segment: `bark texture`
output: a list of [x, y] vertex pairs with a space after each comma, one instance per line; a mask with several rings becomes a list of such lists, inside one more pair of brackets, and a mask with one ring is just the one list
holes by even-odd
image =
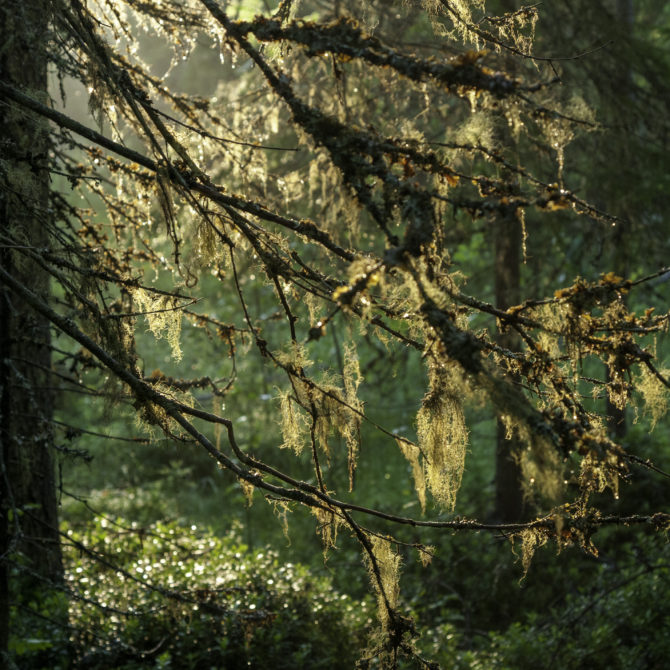
[[[523, 446], [516, 435], [508, 435], [505, 425], [498, 419], [497, 425], [495, 471], [495, 497], [494, 518], [501, 522], [511, 522], [520, 521], [524, 516], [524, 499], [521, 468], [516, 456]], [[521, 302], [521, 279], [520, 275], [522, 236], [521, 222], [516, 214], [511, 213], [495, 223], [494, 242], [495, 263], [494, 268], [495, 296], [496, 308], [504, 310]], [[517, 351], [521, 349], [520, 337], [514, 332], [509, 330], [497, 333], [496, 342], [502, 347], [509, 350]], [[516, 0], [501, 0], [500, 5], [503, 12], [512, 12], [519, 8]], [[513, 147], [515, 142], [503, 123], [500, 133], [506, 146]], [[506, 65], [511, 73], [515, 72], [517, 63], [513, 58], [508, 58]]]
[[[497, 425], [495, 491], [495, 508], [494, 517], [500, 522], [512, 522], [521, 520], [524, 515], [524, 499], [521, 481], [521, 470], [516, 455], [522, 447], [517, 435], [507, 435], [506, 428], [499, 419]], [[520, 303], [520, 272], [522, 236], [521, 224], [516, 216], [511, 215], [496, 222], [495, 239], [495, 296], [497, 308], [504, 309]], [[509, 350], [520, 350], [521, 346], [517, 333], [509, 331], [499, 332], [496, 339], [500, 346]]]
[[[61, 579], [62, 571], [57, 518], [57, 506], [53, 454], [50, 341], [50, 325], [25, 305], [5, 287], [0, 286], [0, 657], [7, 651], [9, 629], [9, 580], [15, 566], [22, 564], [22, 592], [26, 590], [24, 584], [34, 583], [36, 588]], [[47, 300], [49, 296], [48, 275], [22, 252], [21, 247], [38, 252], [48, 246], [49, 216], [49, 178], [47, 167], [50, 128], [44, 122], [6, 103], [0, 106], [0, 233], [0, 265], [24, 285]], [[46, 103], [47, 97], [47, 64], [45, 51], [48, 35], [47, 5], [39, 0], [0, 3], [0, 78]]]

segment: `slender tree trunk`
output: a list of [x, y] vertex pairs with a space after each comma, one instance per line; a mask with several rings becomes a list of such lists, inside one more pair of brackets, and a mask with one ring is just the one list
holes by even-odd
[[[500, 522], [520, 521], [524, 515], [524, 501], [521, 469], [516, 456], [522, 448], [520, 441], [516, 435], [508, 436], [506, 427], [498, 419], [496, 439], [495, 505], [493, 517]], [[512, 213], [495, 222], [494, 244], [495, 248], [494, 273], [496, 307], [503, 310], [521, 301], [521, 280], [520, 276], [522, 233], [521, 223], [517, 216]], [[521, 349], [520, 337], [512, 330], [497, 335], [497, 344], [506, 349], [516, 351]], [[504, 13], [513, 11], [518, 8], [515, 0], [502, 0], [499, 5]], [[504, 146], [513, 147], [514, 141], [505, 126], [500, 132], [503, 137]], [[513, 73], [516, 66], [514, 59], [509, 59], [507, 63], [508, 72]]]
[[[11, 594], [18, 599], [33, 589], [42, 589], [63, 577], [58, 529], [51, 421], [52, 405], [50, 386], [50, 326], [4, 287], [0, 287], [0, 667], [8, 667], [10, 569], [14, 565], [22, 565], [22, 593]], [[23, 246], [38, 251], [48, 245], [49, 211], [47, 159], [49, 146], [48, 125], [5, 103], [0, 106], [0, 265], [32, 290], [48, 300], [49, 282], [46, 273], [16, 248]], [[46, 45], [48, 24], [48, 5], [42, 0], [16, 0], [0, 3], [0, 75], [4, 81], [45, 100], [47, 87]], [[21, 562], [12, 562], [21, 553]]]
[[[614, 270], [617, 275], [625, 277], [629, 275], [629, 247], [626, 241], [630, 234], [630, 230], [626, 223], [634, 213], [629, 210], [626, 202], [625, 195], [621, 194], [614, 202], [608, 203], [608, 210], [622, 218], [614, 237], [613, 262]], [[624, 438], [627, 432], [626, 411], [612, 403], [607, 399], [606, 404], [607, 424], [610, 435], [615, 439], [620, 440]], [[622, 118], [620, 122], [624, 127], [630, 123], [628, 103], [632, 102], [632, 73], [630, 67], [622, 67], [618, 84], [618, 92], [621, 103]], [[617, 15], [624, 38], [631, 34], [634, 26], [635, 14], [632, 0], [617, 0]], [[624, 143], [619, 150], [617, 158], [617, 164], [626, 165], [630, 163], [628, 154], [630, 149]], [[607, 381], [610, 381], [609, 371], [607, 371]]]
[[[498, 419], [496, 441], [495, 506], [494, 517], [501, 522], [509, 522], [521, 520], [524, 515], [524, 501], [521, 480], [521, 471], [516, 455], [523, 447], [516, 435], [507, 435], [506, 427]], [[520, 302], [520, 258], [522, 239], [521, 223], [516, 216], [511, 215], [496, 222], [495, 239], [495, 262], [494, 275], [496, 308], [505, 309]], [[516, 351], [522, 347], [518, 336], [514, 331], [498, 332], [497, 343], [503, 348]]]

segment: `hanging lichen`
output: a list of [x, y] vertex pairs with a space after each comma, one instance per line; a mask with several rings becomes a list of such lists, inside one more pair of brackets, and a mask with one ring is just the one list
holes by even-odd
[[435, 547], [427, 545], [422, 545], [417, 547], [420, 562], [424, 568], [430, 565], [436, 553]]
[[289, 546], [291, 543], [289, 532], [288, 515], [291, 510], [289, 503], [285, 501], [277, 500], [270, 500], [275, 516], [279, 519], [282, 529], [283, 534], [286, 539]]
[[565, 165], [565, 150], [567, 146], [575, 137], [575, 126], [571, 119], [580, 119], [583, 129], [591, 130], [595, 129], [595, 125], [593, 112], [587, 105], [582, 98], [575, 96], [569, 102], [565, 104], [563, 114], [543, 117], [540, 124], [547, 140], [555, 151], [558, 167], [558, 181], [562, 182]]
[[255, 489], [254, 485], [250, 482], [242, 477], [239, 477], [238, 479], [248, 507], [251, 507], [253, 503], [253, 497]]
[[[643, 397], [645, 414], [649, 415], [651, 420], [651, 430], [653, 430], [657, 423], [668, 412], [668, 388], [644, 365], [639, 367], [637, 387]], [[670, 369], [662, 369], [658, 372], [667, 379], [670, 378]]]
[[517, 536], [521, 541], [521, 561], [523, 569], [523, 573], [522, 580], [527, 574], [529, 569], [534, 555], [537, 549], [545, 545], [548, 539], [546, 530], [541, 528], [528, 528], [519, 532]]
[[562, 500], [565, 487], [564, 468], [563, 463], [555, 449], [549, 440], [544, 439], [529, 435], [526, 431], [521, 431], [522, 439], [527, 446], [520, 453], [513, 455], [519, 461], [523, 475], [523, 486], [525, 496], [531, 500], [542, 497], [552, 504], [557, 504]]
[[389, 609], [394, 611], [397, 606], [400, 592], [399, 582], [401, 562], [401, 556], [393, 550], [392, 543], [387, 539], [372, 535], [369, 540], [375, 562], [373, 562], [368, 554], [364, 553], [365, 560], [373, 588], [377, 592], [378, 606], [378, 616], [383, 630], [388, 629], [389, 619]]
[[[611, 261], [609, 230], [620, 222], [583, 198], [594, 192], [587, 170], [569, 172], [567, 146], [577, 152], [576, 133], [598, 127], [584, 100], [571, 93], [569, 72], [593, 58], [555, 63], [534, 56], [533, 35], [541, 5], [520, 6], [495, 17], [485, 0], [427, 0], [417, 3], [327, 3], [274, 2], [66, 2], [49, 0], [51, 68], [88, 89], [91, 119], [68, 119], [45, 92], [1, 86], [7, 119], [42, 117], [38, 134], [54, 134], [48, 150], [28, 147], [0, 159], [0, 185], [13, 217], [24, 210], [49, 233], [43, 238], [13, 220], [3, 229], [3, 251], [21, 273], [38, 261], [55, 291], [44, 299], [52, 325], [79, 344], [53, 353], [65, 383], [131, 405], [143, 430], [200, 447], [239, 480], [248, 503], [258, 487], [286, 531], [288, 505], [308, 506], [313, 512], [325, 554], [334, 547], [343, 524], [363, 550], [379, 606], [381, 629], [369, 665], [383, 665], [382, 654], [411, 656], [407, 621], [399, 610], [400, 543], [427, 564], [434, 552], [420, 543], [427, 533], [496, 525], [451, 517], [462, 481], [468, 437], [463, 405], [475, 421], [502, 422], [534, 522], [496, 527], [520, 540], [524, 575], [534, 551], [549, 539], [591, 551], [590, 534], [601, 522], [598, 493], [618, 490], [619, 478], [641, 462], [630, 439], [625, 451], [607, 434], [606, 399], [623, 412], [637, 383], [653, 428], [667, 410], [666, 374], [645, 342], [668, 324], [668, 315], [634, 315], [624, 295], [637, 286], [667, 279], [667, 271], [642, 278], [642, 260], [629, 281], [609, 271], [594, 280], [578, 278], [564, 288], [550, 284], [581, 263], [576, 244], [597, 238], [603, 260]], [[521, 224], [525, 288], [507, 309], [492, 301], [490, 223], [514, 218]], [[403, 499], [409, 485], [385, 492], [385, 449], [395, 437], [420, 505]], [[168, 340], [173, 360], [149, 337], [132, 338], [143, 316], [155, 337]], [[41, 183], [41, 171], [52, 179], [52, 201], [28, 197]], [[364, 491], [355, 477], [363, 425], [366, 442]], [[578, 226], [575, 245], [553, 259], [560, 236]], [[2, 263], [0, 279], [20, 308], [21, 287], [12, 287]], [[178, 379], [142, 367], [157, 357]], [[415, 443], [403, 436], [418, 404]], [[428, 391], [414, 378], [422, 363], [428, 370]], [[190, 324], [181, 341], [182, 313]], [[650, 231], [658, 224], [641, 210]], [[477, 443], [494, 440], [487, 428]]]
[[290, 449], [299, 456], [308, 440], [308, 428], [306, 415], [292, 397], [290, 391], [285, 390], [279, 392], [280, 411], [281, 415], [280, 423], [283, 442], [279, 447]]
[[[464, 470], [465, 456], [468, 437], [461, 401], [451, 379], [459, 374], [454, 366], [440, 364], [431, 367], [429, 371], [429, 389], [424, 398], [416, 419], [418, 444], [423, 457], [426, 484], [436, 501], [446, 509], [453, 509]], [[416, 489], [421, 499], [421, 486], [419, 482]]]
[[[315, 423], [315, 433], [319, 443], [326, 455], [330, 456], [329, 436], [333, 434], [337, 435], [343, 439], [347, 447], [347, 455], [350, 486], [353, 486], [353, 477], [360, 438], [359, 432], [360, 426], [360, 414], [362, 405], [355, 395], [356, 382], [350, 379], [350, 397], [325, 374], [322, 380], [308, 391], [308, 401]], [[357, 367], [357, 359], [348, 362], [348, 368]]]
[[344, 398], [347, 405], [343, 422], [337, 427], [347, 446], [347, 453], [349, 484], [349, 490], [353, 490], [358, 451], [360, 443], [360, 432], [361, 418], [364, 409], [363, 404], [358, 397], [358, 388], [363, 380], [361, 375], [358, 358], [357, 351], [353, 344], [346, 344], [344, 351], [344, 368], [343, 372]]
[[158, 294], [142, 289], [130, 289], [132, 296], [139, 309], [145, 317], [150, 329], [156, 338], [166, 338], [172, 350], [172, 355], [178, 362], [182, 357], [180, 340], [182, 321], [181, 305], [178, 298], [168, 295]]
[[617, 454], [610, 453], [603, 457], [598, 455], [592, 449], [581, 459], [579, 478], [580, 488], [585, 497], [593, 493], [602, 493], [606, 488], [610, 488], [615, 498], [619, 498], [619, 463]]
[[327, 558], [328, 552], [332, 549], [336, 547], [337, 537], [339, 527], [344, 523], [343, 519], [336, 513], [329, 509], [320, 507], [316, 507], [311, 510], [317, 520], [317, 526], [316, 531], [320, 538], [322, 543], [324, 558]]
[[412, 473], [416, 492], [419, 500], [422, 512], [425, 513], [426, 505], [426, 480], [425, 471], [420, 459], [421, 451], [419, 447], [404, 440], [396, 438], [396, 441], [403, 455], [408, 461], [412, 469]]

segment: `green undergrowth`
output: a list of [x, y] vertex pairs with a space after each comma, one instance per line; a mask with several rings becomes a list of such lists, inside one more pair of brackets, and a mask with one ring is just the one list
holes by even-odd
[[[21, 594], [13, 599], [11, 651], [15, 667], [28, 669], [187, 668], [353, 668], [366, 656], [376, 609], [370, 597], [358, 598], [335, 589], [331, 580], [304, 566], [280, 561], [274, 550], [249, 550], [236, 528], [221, 536], [171, 522], [141, 526], [132, 522], [99, 518], [68, 529], [65, 543], [65, 589], [49, 591], [30, 582], [30, 577], [15, 564], [12, 584]], [[661, 537], [638, 537], [633, 541], [621, 532], [602, 537], [600, 557], [587, 559], [576, 551], [556, 554], [549, 548], [538, 553], [526, 578], [509, 547], [486, 535], [471, 536], [470, 541], [440, 548], [430, 572], [405, 559], [399, 604], [413, 613], [424, 633], [415, 642], [422, 656], [438, 662], [444, 670], [571, 668], [592, 667], [598, 669], [661, 668], [670, 654], [670, 640], [664, 633], [670, 625], [670, 545]], [[364, 667], [379, 667], [377, 658]], [[402, 660], [399, 667], [415, 667]]]
[[[603, 552], [600, 558], [587, 564], [577, 554], [560, 561], [553, 554], [553, 565], [541, 559], [523, 582], [517, 584], [516, 595], [508, 588], [494, 588], [489, 597], [473, 586], [475, 577], [463, 585], [461, 591], [452, 590], [450, 600], [441, 611], [433, 615], [442, 622], [429, 629], [418, 643], [426, 656], [437, 661], [444, 670], [576, 670], [587, 667], [599, 670], [640, 670], [666, 667], [670, 651], [670, 639], [666, 633], [670, 626], [670, 545], [663, 537], [638, 537], [634, 542], [626, 541], [613, 552]], [[504, 621], [506, 608], [512, 621], [498, 629], [492, 620], [486, 623], [481, 611], [487, 607]], [[482, 583], [494, 584], [491, 573], [496, 567], [489, 563], [479, 576]]]
[[66, 592], [69, 596], [69, 623], [59, 627], [54, 620], [54, 608], [63, 607], [63, 596], [31, 601], [25, 608], [14, 607], [11, 646], [15, 662], [19, 668], [87, 668], [91, 669], [132, 668], [352, 668], [363, 653], [374, 609], [369, 601], [353, 602], [351, 598], [334, 590], [328, 579], [314, 576], [306, 566], [279, 562], [275, 551], [250, 551], [235, 530], [222, 537], [172, 523], [158, 523], [145, 527], [97, 518], [76, 530], [69, 529], [65, 543]]

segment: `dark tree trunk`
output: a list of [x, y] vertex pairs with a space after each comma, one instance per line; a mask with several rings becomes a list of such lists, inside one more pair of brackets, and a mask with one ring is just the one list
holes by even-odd
[[[52, 405], [50, 386], [50, 326], [4, 287], [0, 286], [0, 663], [5, 667], [9, 630], [9, 577], [13, 559], [22, 554], [20, 563], [24, 571], [23, 594], [12, 594], [17, 598], [33, 588], [40, 589], [63, 578], [58, 530], [51, 419]], [[42, 298], [48, 299], [49, 283], [46, 273], [17, 249], [23, 247], [38, 251], [48, 245], [49, 213], [47, 158], [49, 146], [48, 125], [5, 102], [0, 107], [0, 157], [0, 265]], [[47, 89], [46, 44], [48, 24], [47, 4], [39, 0], [17, 0], [0, 4], [0, 77], [6, 82], [44, 100]]]
[[[635, 217], [635, 213], [627, 206], [626, 197], [619, 194], [616, 200], [608, 203], [608, 210], [621, 218], [616, 233], [613, 238], [613, 264], [615, 273], [620, 276], [627, 277], [629, 273], [629, 246], [626, 240], [632, 235], [628, 222]], [[620, 79], [617, 83], [618, 97], [620, 101], [620, 107], [618, 111], [621, 115], [620, 123], [624, 127], [631, 122], [631, 116], [632, 88], [632, 69], [628, 66], [620, 68]], [[606, 402], [607, 425], [610, 436], [619, 441], [625, 438], [627, 430], [626, 411], [608, 400]], [[635, 14], [632, 0], [617, 0], [617, 17], [620, 24], [621, 34], [625, 37], [631, 35], [634, 27]], [[629, 147], [624, 142], [617, 151], [616, 164], [627, 165], [631, 164]], [[607, 381], [610, 382], [610, 374], [606, 369]]]
[[[497, 423], [495, 470], [495, 496], [494, 519], [501, 522], [512, 522], [521, 520], [525, 515], [521, 468], [516, 457], [522, 448], [519, 438], [515, 434], [508, 437], [506, 428], [499, 419]], [[496, 308], [504, 310], [521, 302], [521, 280], [520, 275], [522, 236], [521, 222], [513, 212], [495, 223], [494, 242], [495, 247], [494, 274]], [[497, 343], [503, 348], [514, 351], [520, 350], [521, 344], [519, 336], [513, 331], [498, 332]], [[500, 133], [503, 138], [504, 146], [513, 147], [514, 142], [504, 121]], [[516, 0], [501, 0], [500, 9], [504, 12], [512, 12], [518, 8]], [[507, 64], [508, 72], [513, 73], [516, 67], [515, 59], [509, 58]]]
[[[521, 480], [521, 470], [516, 457], [522, 446], [516, 435], [507, 436], [505, 425], [498, 419], [496, 443], [495, 504], [494, 518], [502, 522], [518, 521], [524, 517], [524, 501]], [[505, 309], [520, 302], [520, 258], [522, 239], [521, 223], [516, 216], [511, 215], [496, 222], [495, 239], [495, 264], [494, 275], [496, 308]], [[497, 341], [500, 346], [508, 350], [519, 351], [521, 343], [518, 336], [514, 331], [498, 332]]]

